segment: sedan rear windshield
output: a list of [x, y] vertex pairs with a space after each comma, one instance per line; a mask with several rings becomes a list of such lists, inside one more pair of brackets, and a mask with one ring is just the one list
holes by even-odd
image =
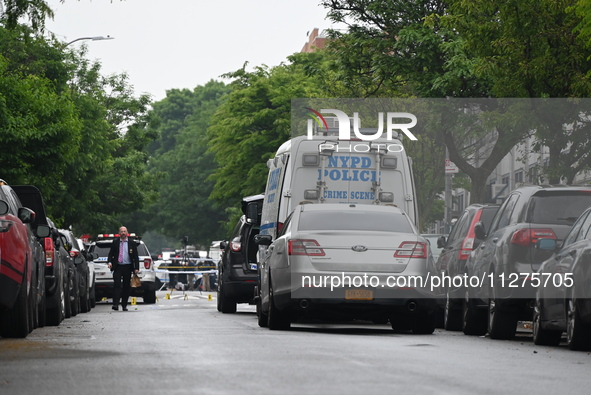
[[406, 216], [398, 213], [391, 213], [364, 211], [332, 211], [328, 212], [320, 211], [307, 212], [305, 211], [301, 213], [299, 225], [299, 230], [309, 231], [312, 230], [344, 230], [367, 231], [399, 232], [408, 233], [415, 233]]
[[528, 222], [532, 223], [566, 225], [572, 225], [580, 215], [584, 212], [587, 207], [591, 206], [591, 191], [576, 192], [553, 194], [537, 194], [532, 196], [528, 212]]

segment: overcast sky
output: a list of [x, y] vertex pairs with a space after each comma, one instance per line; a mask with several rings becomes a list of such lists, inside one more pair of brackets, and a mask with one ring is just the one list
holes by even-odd
[[79, 41], [70, 45], [88, 45], [88, 58], [101, 60], [103, 74], [127, 72], [137, 93], [145, 92], [151, 94], [155, 100], [164, 99], [166, 90], [174, 88], [192, 88], [204, 84], [211, 79], [218, 79], [221, 74], [237, 70], [248, 60], [250, 67], [264, 64], [275, 66], [286, 60], [287, 56], [295, 52], [299, 52], [307, 41], [307, 32], [316, 27], [322, 30], [333, 26], [325, 18], [327, 10], [318, 5], [318, 0], [115, 0], [68, 0], [63, 4], [58, 0], [47, 0], [55, 13], [55, 19], [48, 22], [46, 28], [65, 42], [88, 36], [111, 36], [116, 39], [105, 41]]

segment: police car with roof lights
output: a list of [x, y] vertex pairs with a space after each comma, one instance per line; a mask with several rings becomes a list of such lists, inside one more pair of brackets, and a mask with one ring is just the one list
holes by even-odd
[[[89, 253], [98, 253], [98, 258], [94, 260], [96, 285], [96, 299], [99, 300], [104, 297], [112, 297], [114, 284], [113, 280], [112, 273], [108, 267], [108, 255], [113, 241], [119, 238], [119, 234], [102, 234], [98, 236], [96, 241], [92, 242], [89, 248]], [[148, 304], [152, 304], [156, 302], [156, 275], [154, 265], [148, 249], [144, 242], [139, 237], [132, 233], [128, 238], [137, 244], [140, 263], [140, 270], [138, 274], [141, 280], [141, 286], [136, 288], [131, 287], [131, 296], [138, 296], [143, 298], [144, 303]]]

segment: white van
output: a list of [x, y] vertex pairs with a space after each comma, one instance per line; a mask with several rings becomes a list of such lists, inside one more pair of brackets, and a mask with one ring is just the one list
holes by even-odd
[[414, 225], [418, 222], [417, 204], [411, 162], [399, 139], [377, 139], [372, 141], [354, 140], [339, 140], [337, 136], [299, 136], [291, 139], [280, 146], [274, 158], [267, 162], [269, 173], [265, 192], [259, 233], [270, 235], [275, 238], [287, 216], [298, 204], [316, 204], [329, 203], [394, 205], [404, 210]]

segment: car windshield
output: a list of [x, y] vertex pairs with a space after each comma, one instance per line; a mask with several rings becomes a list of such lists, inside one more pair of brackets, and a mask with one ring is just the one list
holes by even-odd
[[564, 225], [573, 225], [576, 220], [585, 209], [591, 205], [591, 191], [577, 191], [568, 193], [538, 194], [532, 197], [529, 209], [528, 222], [533, 223]]
[[406, 216], [396, 213], [365, 211], [302, 211], [298, 229], [306, 231], [315, 230], [345, 230], [368, 231], [398, 232], [409, 233], [415, 233]]

